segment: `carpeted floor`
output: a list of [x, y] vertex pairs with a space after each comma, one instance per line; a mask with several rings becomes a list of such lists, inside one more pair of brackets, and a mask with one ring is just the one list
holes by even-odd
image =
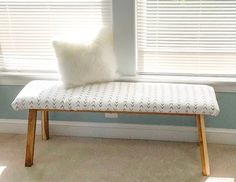
[[139, 182], [205, 182], [211, 182], [216, 180], [221, 181], [236, 182], [236, 146], [208, 144], [211, 170], [211, 178], [202, 177], [201, 172], [198, 147], [196, 143], [161, 142], [157, 141], [135, 140], [102, 139], [92, 138], [64, 137], [52, 136], [50, 140], [46, 141], [42, 141], [39, 136], [36, 138], [35, 155], [34, 165], [30, 168], [24, 168], [25, 139], [25, 135], [18, 135], [0, 134], [0, 172], [2, 171], [0, 177], [0, 181], [7, 182], [16, 182], [27, 181], [31, 182], [42, 181], [49, 182], [53, 181], [58, 182], [62, 181], [69, 182]]

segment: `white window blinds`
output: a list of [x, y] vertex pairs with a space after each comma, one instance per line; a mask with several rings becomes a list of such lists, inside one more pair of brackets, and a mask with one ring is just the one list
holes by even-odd
[[35, 0], [0, 0], [0, 71], [15, 72], [57, 72], [57, 65], [55, 55], [51, 43], [53, 38], [63, 36], [67, 33], [73, 32], [79, 36], [79, 32], [82, 30], [89, 32], [99, 30], [103, 26], [110, 25], [112, 20], [112, 0]]
[[153, 74], [158, 74], [207, 75], [224, 75], [222, 76], [236, 75], [236, 0], [150, 0], [137, 0], [137, 53], [138, 57], [137, 64], [137, 71], [140, 73]]

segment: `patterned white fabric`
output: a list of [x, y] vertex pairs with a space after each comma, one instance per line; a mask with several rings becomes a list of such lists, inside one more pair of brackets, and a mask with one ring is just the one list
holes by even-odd
[[83, 86], [66, 90], [59, 81], [32, 81], [26, 85], [13, 102], [12, 106], [15, 110], [32, 109], [72, 110], [77, 111], [81, 110], [92, 111], [136, 112], [178, 113], [187, 114], [199, 114], [216, 115], [219, 113], [219, 109], [213, 87], [203, 85], [176, 84], [160, 83], [150, 83], [118, 82], [113, 82]]

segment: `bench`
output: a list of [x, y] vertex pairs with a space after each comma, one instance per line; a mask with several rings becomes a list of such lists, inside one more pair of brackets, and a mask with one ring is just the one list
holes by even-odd
[[12, 103], [12, 107], [16, 110], [29, 110], [28, 119], [28, 125], [25, 167], [30, 167], [33, 163], [36, 124], [37, 112], [41, 112], [42, 138], [47, 140], [49, 137], [49, 128], [48, 115], [50, 111], [87, 112], [122, 113], [139, 114], [163, 114], [168, 115], [191, 116], [195, 117], [197, 125], [199, 137], [200, 153], [203, 175], [209, 175], [210, 171], [205, 130], [204, 115], [210, 115], [215, 116], [219, 113], [219, 109], [213, 87], [202, 85], [178, 84], [158, 83], [128, 82], [112, 82], [88, 85], [66, 90], [59, 81], [32, 81], [25, 86]]

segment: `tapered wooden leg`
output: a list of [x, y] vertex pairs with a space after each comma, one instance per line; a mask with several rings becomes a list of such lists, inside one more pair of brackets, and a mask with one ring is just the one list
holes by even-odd
[[41, 114], [41, 128], [42, 140], [48, 140], [49, 138], [49, 128], [48, 115], [48, 111], [42, 111]]
[[37, 114], [37, 110], [31, 109], [29, 110], [28, 119], [28, 125], [27, 140], [26, 151], [25, 162], [25, 166], [28, 167], [32, 166], [33, 165], [34, 149], [35, 138], [36, 122]]
[[196, 119], [198, 130], [199, 139], [200, 153], [202, 168], [202, 172], [204, 176], [206, 176], [210, 175], [209, 159], [208, 154], [207, 145], [205, 129], [204, 115], [196, 115]]

